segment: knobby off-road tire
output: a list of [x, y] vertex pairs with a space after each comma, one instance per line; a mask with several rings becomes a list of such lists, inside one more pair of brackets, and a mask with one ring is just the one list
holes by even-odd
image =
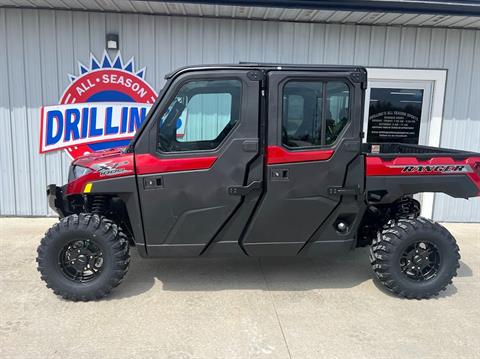
[[410, 299], [426, 299], [438, 295], [440, 291], [445, 290], [448, 285], [452, 283], [452, 278], [456, 276], [460, 258], [459, 249], [454, 238], [447, 229], [437, 223], [422, 217], [412, 219], [400, 219], [392, 222], [379, 232], [370, 249], [370, 258], [374, 272], [382, 284], [390, 291], [402, 297]]
[[95, 214], [83, 213], [68, 216], [62, 219], [47, 231], [38, 248], [37, 262], [39, 271], [48, 288], [52, 289], [54, 293], [68, 300], [79, 301], [86, 301], [99, 299], [105, 296], [115, 287], [119, 285], [127, 273], [129, 262], [129, 246], [127, 237], [120, 227], [111, 220]]

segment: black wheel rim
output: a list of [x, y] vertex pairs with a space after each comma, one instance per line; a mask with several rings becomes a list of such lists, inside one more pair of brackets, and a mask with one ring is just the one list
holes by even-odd
[[87, 282], [96, 278], [102, 270], [104, 262], [102, 251], [94, 242], [88, 239], [84, 240], [80, 239], [69, 242], [62, 250], [59, 257], [59, 265], [64, 275], [69, 279], [76, 282]]
[[430, 280], [437, 276], [440, 268], [440, 257], [438, 249], [434, 244], [428, 241], [418, 241], [406, 247], [400, 259], [400, 264], [402, 273], [412, 280], [421, 282]]

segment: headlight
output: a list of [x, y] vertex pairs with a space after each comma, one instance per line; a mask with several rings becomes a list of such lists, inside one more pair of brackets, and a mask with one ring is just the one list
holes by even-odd
[[80, 166], [73, 166], [72, 172], [73, 178], [70, 178], [73, 180], [81, 177], [91, 172], [92, 172], [92, 170], [88, 168]]

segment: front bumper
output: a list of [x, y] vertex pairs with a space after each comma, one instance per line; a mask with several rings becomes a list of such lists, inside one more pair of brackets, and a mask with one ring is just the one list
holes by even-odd
[[65, 217], [67, 213], [66, 209], [67, 203], [65, 200], [63, 193], [63, 188], [59, 187], [54, 184], [47, 185], [47, 196], [49, 207], [57, 213], [59, 214], [60, 218]]

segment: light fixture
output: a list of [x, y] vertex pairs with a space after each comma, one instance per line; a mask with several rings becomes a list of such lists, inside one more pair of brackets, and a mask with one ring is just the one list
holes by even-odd
[[106, 48], [109, 50], [118, 50], [119, 48], [119, 38], [118, 34], [107, 34], [106, 37]]

